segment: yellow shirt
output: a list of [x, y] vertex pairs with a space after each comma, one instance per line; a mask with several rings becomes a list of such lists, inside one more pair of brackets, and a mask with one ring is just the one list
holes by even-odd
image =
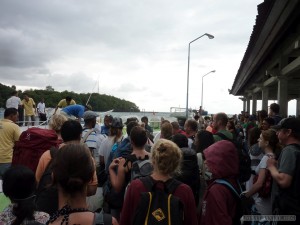
[[0, 122], [0, 163], [10, 163], [12, 162], [13, 148], [15, 141], [18, 141], [21, 133], [19, 126], [18, 126], [12, 121], [8, 119], [3, 119]]
[[22, 106], [23, 104], [25, 112], [25, 116], [30, 116], [35, 115], [34, 111], [35, 105], [35, 103], [33, 99], [31, 98], [30, 97], [28, 101], [27, 102], [24, 98], [22, 101]]
[[[68, 106], [66, 99], [62, 99], [58, 104], [57, 106], [61, 108], [63, 108], [67, 106]], [[75, 105], [76, 103], [73, 99], [71, 100], [69, 105]]]

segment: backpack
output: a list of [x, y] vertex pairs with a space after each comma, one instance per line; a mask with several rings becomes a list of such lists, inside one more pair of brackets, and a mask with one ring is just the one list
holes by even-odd
[[124, 165], [126, 167], [129, 161], [133, 164], [131, 164], [131, 168], [130, 170], [131, 174], [129, 184], [132, 180], [137, 179], [143, 177], [148, 176], [152, 174], [153, 168], [151, 161], [150, 161], [148, 156], [144, 156], [146, 157], [143, 159], [138, 158], [134, 155], [130, 155], [126, 156], [126, 161]]
[[51, 215], [56, 211], [58, 210], [58, 191], [56, 187], [52, 185], [52, 180], [53, 162], [56, 156], [58, 149], [53, 147], [50, 150], [51, 159], [44, 172], [41, 178], [36, 191], [36, 202], [37, 210], [40, 211], [45, 212]]
[[181, 148], [182, 154], [181, 168], [181, 172], [175, 174], [174, 178], [188, 185], [191, 189], [193, 193], [195, 200], [196, 206], [198, 205], [199, 201], [200, 180], [200, 176], [199, 169], [198, 161], [196, 153], [193, 149], [189, 148]]
[[[237, 190], [227, 180], [223, 179], [216, 179], [213, 183], [212, 185], [217, 184], [223, 185], [224, 186], [229, 189], [232, 194], [233, 195], [237, 202], [235, 215], [232, 220], [232, 225], [240, 225], [241, 223], [241, 218], [245, 215], [251, 215], [251, 208], [254, 203], [254, 202], [253, 198], [247, 198], [243, 195], [242, 194], [242, 189], [238, 181], [239, 186], [239, 190]], [[247, 224], [244, 220], [243, 224]]]
[[43, 153], [48, 150], [52, 147], [58, 147], [58, 138], [54, 130], [38, 128], [37, 127], [33, 127], [26, 130], [22, 132], [19, 139], [16, 143], [13, 150], [12, 165], [22, 165], [26, 166], [35, 172], [40, 158]]
[[183, 204], [179, 198], [173, 195], [174, 192], [181, 183], [175, 179], [171, 179], [166, 182], [158, 181], [154, 181], [150, 176], [140, 178], [140, 179], [149, 192], [142, 192], [140, 195], [139, 205], [138, 206], [133, 220], [132, 225], [148, 224], [151, 225], [155, 224], [168, 225], [170, 224], [175, 225], [180, 225], [184, 224], [184, 217]]
[[216, 134], [224, 140], [226, 140], [232, 142], [236, 147], [238, 153], [239, 161], [239, 172], [238, 179], [240, 183], [244, 183], [250, 179], [252, 173], [251, 166], [251, 160], [249, 154], [244, 150], [242, 146], [238, 145], [240, 144], [235, 141], [237, 140], [232, 140], [230, 139], [225, 135], [223, 133], [217, 132]]

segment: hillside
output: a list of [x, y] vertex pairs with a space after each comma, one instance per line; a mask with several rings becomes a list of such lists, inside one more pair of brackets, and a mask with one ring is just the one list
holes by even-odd
[[[24, 91], [18, 90], [18, 95], [21, 99], [24, 92], [28, 93], [29, 97], [33, 98], [36, 104], [37, 104], [43, 97], [45, 101], [46, 107], [55, 107], [59, 101], [67, 96], [71, 96], [75, 100], [77, 104], [85, 105], [90, 96], [89, 103], [92, 107], [94, 111], [107, 111], [112, 109], [116, 112], [140, 112], [139, 108], [135, 103], [122, 99], [117, 98], [109, 95], [96, 93], [78, 93], [66, 91], [60, 92], [54, 90], [51, 86], [47, 86], [45, 90], [36, 90], [38, 89], [32, 90], [32, 89]], [[0, 108], [5, 108], [6, 100], [10, 97], [13, 90], [17, 90], [16, 86], [9, 87], [0, 83]]]

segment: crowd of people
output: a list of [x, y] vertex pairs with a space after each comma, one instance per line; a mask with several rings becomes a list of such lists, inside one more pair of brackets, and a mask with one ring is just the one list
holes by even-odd
[[[18, 110], [18, 125], [21, 126], [25, 125], [26, 126], [33, 125], [31, 126], [35, 126], [36, 116], [38, 116], [40, 124], [45, 124], [47, 121], [47, 116], [46, 107], [45, 103], [44, 98], [41, 98], [37, 105], [34, 100], [34, 99], [30, 97], [27, 93], [23, 93], [23, 99], [21, 100], [18, 96], [18, 92], [14, 90], [11, 94], [11, 97], [7, 99], [6, 104], [6, 108], [14, 108]], [[71, 96], [66, 96], [66, 98], [59, 101], [54, 111], [54, 116], [59, 108], [65, 108], [72, 105], [76, 105], [76, 102], [72, 98]], [[85, 107], [91, 109], [89, 105], [87, 106], [81, 106], [77, 105], [75, 109], [71, 109], [65, 112], [65, 116], [69, 117], [74, 116], [73, 113], [75, 113], [75, 116], [78, 116], [78, 112], [82, 117]], [[83, 112], [81, 112], [81, 108], [83, 107]]]
[[[4, 119], [0, 121], [0, 178], [3, 182], [3, 192], [12, 202], [0, 215], [0, 224], [70, 224], [156, 224], [160, 221], [170, 221], [174, 224], [192, 225], [197, 224], [272, 224], [275, 220], [277, 224], [299, 224], [300, 212], [300, 119], [295, 117], [283, 118], [279, 115], [280, 107], [277, 103], [271, 103], [269, 112], [262, 110], [255, 115], [243, 112], [230, 118], [223, 112], [210, 116], [198, 116], [192, 119], [174, 121], [162, 120], [160, 132], [154, 134], [146, 116], [139, 121], [136, 117], [128, 118], [124, 124], [121, 118], [108, 115], [104, 116], [104, 126], [99, 126], [96, 121], [99, 115], [86, 106], [78, 105], [67, 98], [59, 103], [57, 107], [64, 107], [60, 114], [55, 112], [49, 123], [49, 129], [56, 131], [58, 147], [47, 148], [41, 156], [35, 172], [23, 166], [12, 165], [14, 143], [21, 137], [18, 125], [18, 111], [16, 107], [10, 107], [5, 110]], [[242, 157], [250, 160], [249, 175], [241, 172]], [[240, 210], [245, 207], [249, 209], [248, 214]], [[44, 105], [39, 105], [38, 110], [42, 113]], [[78, 121], [81, 117], [84, 121], [83, 127]], [[18, 101], [17, 107], [25, 104]], [[126, 135], [122, 131], [126, 124]], [[35, 103], [29, 97], [27, 102]]]

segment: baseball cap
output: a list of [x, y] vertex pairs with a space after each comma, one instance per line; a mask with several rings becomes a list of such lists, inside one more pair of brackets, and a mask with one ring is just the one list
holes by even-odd
[[270, 127], [277, 130], [282, 129], [291, 129], [293, 133], [300, 133], [300, 119], [296, 118], [286, 118], [282, 119], [277, 125]]
[[93, 119], [99, 116], [96, 112], [92, 111], [89, 110], [89, 111], [84, 112], [83, 117], [84, 121], [85, 120]]
[[112, 121], [111, 126], [113, 128], [123, 128], [124, 125], [123, 124], [122, 119], [118, 117], [114, 117]]

